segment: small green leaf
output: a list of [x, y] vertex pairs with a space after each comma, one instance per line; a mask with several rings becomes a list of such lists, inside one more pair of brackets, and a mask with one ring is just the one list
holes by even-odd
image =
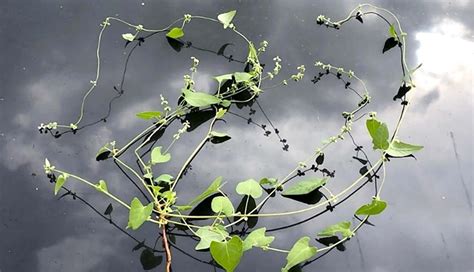
[[222, 181], [222, 177], [219, 176], [209, 185], [207, 189], [195, 198], [189, 202], [187, 206], [192, 208], [192, 207], [208, 197], [214, 194], [218, 191], [221, 186]]
[[182, 37], [184, 36], [184, 32], [183, 32], [182, 28], [177, 27], [173, 27], [166, 35], [166, 36], [173, 39], [177, 39]]
[[197, 107], [205, 107], [213, 104], [217, 104], [221, 102], [222, 100], [218, 98], [217, 97], [206, 93], [198, 92], [194, 92], [190, 90], [186, 89], [182, 89], [182, 92], [184, 96], [185, 101], [192, 106]]
[[220, 108], [219, 109], [216, 113], [216, 118], [218, 119], [222, 119], [225, 114], [227, 111], [226, 109]]
[[383, 212], [385, 209], [387, 205], [387, 203], [386, 202], [379, 199], [373, 199], [371, 203], [370, 204], [366, 204], [360, 207], [355, 213], [357, 215], [377, 215]]
[[96, 161], [100, 161], [108, 159], [110, 154], [111, 154], [111, 150], [110, 145], [108, 142], [106, 145], [102, 146], [99, 150], [96, 155]]
[[310, 193], [320, 187], [326, 184], [327, 178], [319, 179], [321, 178], [312, 178], [310, 179], [301, 181], [295, 184], [289, 188], [284, 190], [281, 195], [287, 196], [304, 195]]
[[352, 237], [354, 234], [350, 228], [352, 223], [348, 221], [344, 221], [330, 226], [325, 229], [316, 235], [320, 237], [327, 237], [336, 236], [338, 232], [339, 233], [345, 238]]
[[209, 133], [211, 142], [215, 144], [221, 143], [226, 141], [232, 138], [228, 135], [229, 134], [213, 131], [212, 131]]
[[122, 38], [126, 40], [131, 42], [132, 41], [135, 39], [135, 35], [134, 35], [130, 33], [124, 33], [126, 34], [122, 34]]
[[196, 245], [195, 250], [204, 250], [209, 248], [212, 241], [222, 242], [229, 234], [223, 229], [218, 228], [214, 227], [207, 226], [199, 229], [196, 233], [199, 238], [200, 238], [200, 242]]
[[164, 182], [169, 184], [172, 183], [173, 178], [174, 177], [168, 174], [163, 174], [161, 175], [155, 179], [155, 182], [160, 183], [160, 182]]
[[257, 52], [253, 44], [254, 43], [249, 43], [249, 50], [248, 57], [248, 61], [253, 62], [258, 62], [258, 57]]
[[220, 102], [220, 106], [221, 105], [224, 107], [229, 107], [231, 105], [231, 101], [229, 100], [223, 100]]
[[153, 148], [151, 155], [151, 163], [154, 165], [158, 163], [163, 163], [167, 162], [171, 159], [171, 155], [170, 153], [162, 154], [161, 150], [162, 148], [162, 146], [158, 146], [158, 147]]
[[270, 187], [274, 187], [278, 184], [278, 180], [275, 178], [262, 178], [259, 183], [259, 184], [263, 186], [264, 185], [269, 185]]
[[69, 175], [64, 173], [64, 174], [59, 175], [56, 181], [54, 189], [54, 194], [57, 195], [57, 194], [62, 187], [68, 179]]
[[131, 228], [134, 230], [138, 229], [148, 218], [152, 214], [153, 208], [153, 203], [149, 203], [147, 206], [143, 206], [139, 199], [135, 197], [134, 197], [132, 201], [131, 202], [129, 214], [129, 218], [127, 228]]
[[389, 132], [386, 124], [381, 122], [378, 120], [374, 118], [369, 118], [366, 122], [366, 126], [372, 139], [373, 147], [375, 149], [379, 149], [386, 150], [389, 146]]
[[389, 30], [389, 35], [395, 39], [399, 39], [398, 38], [395, 28], [393, 24], [391, 24]]
[[228, 12], [220, 14], [219, 14], [217, 18], [223, 25], [224, 29], [226, 29], [231, 23], [236, 13], [236, 10], [233, 10]]
[[136, 114], [137, 117], [142, 119], [147, 120], [154, 118], [158, 119], [160, 118], [162, 113], [158, 111], [145, 111]]
[[236, 192], [240, 195], [247, 195], [251, 196], [255, 199], [256, 199], [262, 196], [263, 191], [259, 183], [253, 179], [249, 179], [238, 183], [236, 187]]
[[243, 243], [241, 239], [237, 236], [232, 236], [231, 240], [224, 242], [219, 242], [215, 241], [211, 242], [210, 249], [211, 254], [214, 260], [226, 270], [226, 272], [233, 272], [238, 265], [243, 254], [243, 248], [242, 250]]
[[106, 182], [104, 180], [100, 180], [98, 184], [96, 184], [96, 189], [99, 191], [104, 192], [108, 192], [108, 190]]
[[408, 156], [424, 148], [423, 147], [423, 146], [407, 144], [398, 140], [394, 140], [386, 151], [388, 154], [394, 157], [401, 157]]
[[252, 77], [252, 75], [248, 73], [244, 72], [236, 72], [235, 71], [234, 76], [236, 83], [247, 82], [249, 82]]
[[301, 238], [295, 243], [286, 257], [287, 263], [281, 270], [283, 272], [287, 272], [293, 267], [311, 258], [316, 254], [318, 250], [316, 247], [312, 246], [309, 245], [310, 237], [305, 236]]
[[214, 79], [218, 81], [219, 86], [221, 86], [222, 82], [224, 81], [231, 80], [232, 78], [232, 74], [223, 74], [225, 75], [215, 76]]
[[251, 232], [246, 238], [243, 243], [243, 251], [245, 251], [249, 250], [253, 247], [267, 247], [272, 243], [275, 238], [274, 236], [265, 236], [266, 228], [264, 227], [262, 228], [256, 229]]
[[231, 216], [234, 212], [234, 208], [231, 201], [230, 201], [228, 197], [224, 196], [217, 196], [212, 200], [211, 205], [212, 210], [216, 213], [222, 213], [227, 216]]

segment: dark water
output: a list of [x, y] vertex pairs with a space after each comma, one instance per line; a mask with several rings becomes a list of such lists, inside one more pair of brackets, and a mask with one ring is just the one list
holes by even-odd
[[[76, 118], [83, 93], [94, 76], [96, 40], [100, 22], [109, 15], [152, 28], [160, 28], [185, 13], [210, 16], [232, 9], [238, 10], [235, 21], [241, 31], [257, 43], [264, 39], [270, 44], [262, 61], [272, 68], [272, 56], [279, 55], [283, 60], [282, 75], [292, 74], [298, 65], [306, 64], [307, 72], [303, 83], [266, 91], [258, 101], [290, 146], [285, 152], [275, 134], [265, 137], [262, 130], [237, 117], [229, 116], [226, 124], [221, 124], [216, 128], [233, 136], [232, 140], [218, 145], [207, 145], [179, 186], [183, 201], [197, 194], [219, 174], [225, 177], [230, 192], [233, 183], [249, 178], [282, 177], [324, 139], [338, 131], [341, 124], [340, 112], [348, 109], [357, 99], [346, 92], [338, 80], [329, 77], [314, 85], [310, 80], [317, 71], [312, 64], [317, 59], [354, 70], [366, 82], [374, 100], [367, 111], [374, 111], [393, 128], [401, 105], [391, 100], [400, 83], [399, 59], [395, 52], [380, 53], [387, 34], [387, 27], [374, 17], [366, 18], [363, 24], [352, 22], [339, 31], [317, 26], [314, 20], [319, 13], [335, 19], [344, 17], [358, 3], [345, 1], [258, 1], [132, 2], [102, 1], [2, 1], [0, 15], [1, 50], [0, 129], [0, 271], [141, 271], [140, 252], [131, 250], [137, 243], [119, 231], [81, 202], [68, 197], [58, 200], [41, 167], [46, 156], [58, 167], [94, 180], [105, 179], [109, 184], [109, 189], [124, 199], [131, 199], [137, 192], [111, 162], [96, 162], [94, 156], [99, 147], [112, 140], [124, 145], [146, 123], [133, 116], [139, 111], [158, 109], [160, 92], [173, 102], [178, 96], [183, 74], [188, 72], [190, 55], [198, 57], [201, 62], [196, 80], [198, 89], [206, 90], [214, 86], [211, 76], [241, 69], [243, 65], [195, 48], [185, 48], [178, 55], [161, 36], [152, 37], [136, 50], [130, 60], [124, 84], [125, 94], [115, 101], [108, 121], [56, 139], [37, 133], [38, 123], [54, 120], [67, 124]], [[473, 106], [472, 83], [474, 5], [469, 1], [376, 1], [376, 5], [388, 8], [401, 18], [409, 39], [407, 55], [409, 66], [423, 65], [416, 75], [417, 92], [400, 133], [401, 139], [426, 146], [416, 159], [391, 160], [382, 196], [388, 203], [388, 209], [381, 215], [370, 220], [377, 226], [365, 226], [345, 246], [345, 251], [334, 250], [304, 269], [304, 271], [472, 271], [473, 242], [472, 217], [472, 165]], [[102, 56], [103, 72], [98, 88], [87, 102], [85, 123], [100, 119], [107, 111], [107, 103], [115, 94], [112, 86], [119, 85], [127, 51], [120, 35], [131, 30], [116, 23], [104, 35]], [[327, 225], [351, 219], [353, 211], [374, 193], [371, 186], [366, 187], [334, 211], [295, 227], [272, 233], [276, 236], [275, 247], [287, 248], [301, 235], [313, 236]], [[215, 25], [196, 22], [186, 28], [186, 37], [197, 47], [216, 51], [223, 43], [234, 43], [225, 50], [237, 59], [245, 58], [246, 50], [236, 38]], [[338, 191], [359, 173], [360, 164], [353, 159], [353, 146], [346, 140], [327, 152], [325, 165], [337, 171], [330, 188]], [[285, 255], [254, 250], [244, 255], [237, 271], [278, 271], [285, 263]], [[174, 150], [169, 172], [174, 174], [207, 128], [200, 128], [182, 138]], [[173, 249], [173, 271], [213, 271], [213, 267]], [[109, 201], [95, 191], [71, 181], [68, 186], [100, 211], [105, 210]], [[315, 213], [277, 219], [261, 219], [258, 225], [276, 228], [300, 221]], [[177, 237], [176, 246], [205, 262], [210, 260], [210, 254], [193, 252], [196, 243], [188, 238]], [[153, 224], [147, 224], [132, 235], [152, 246], [159, 230]], [[265, 211], [290, 210], [305, 206], [296, 202], [277, 198]], [[362, 122], [353, 131], [363, 145], [370, 147]], [[120, 226], [126, 226], [127, 214], [116, 205], [114, 220]], [[259, 124], [268, 124], [261, 110], [254, 106], [257, 111], [251, 118]], [[249, 107], [234, 112], [249, 117]], [[165, 270], [162, 264], [155, 271]]]

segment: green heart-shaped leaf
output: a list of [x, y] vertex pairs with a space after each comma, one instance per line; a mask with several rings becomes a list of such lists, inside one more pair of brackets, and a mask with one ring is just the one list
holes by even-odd
[[226, 242], [222, 242], [212, 241], [210, 247], [210, 251], [212, 256], [214, 260], [226, 270], [226, 272], [233, 272], [238, 265], [243, 254], [243, 244], [241, 239], [237, 236], [233, 236], [230, 240]]
[[171, 155], [170, 153], [162, 154], [161, 150], [162, 148], [162, 146], [158, 146], [158, 147], [153, 148], [151, 155], [151, 162], [153, 165], [159, 163], [163, 163], [167, 162], [171, 159]]
[[234, 208], [231, 201], [230, 201], [228, 197], [224, 196], [217, 196], [212, 200], [211, 205], [212, 211], [216, 213], [222, 213], [227, 216], [231, 216], [234, 212]]
[[143, 206], [139, 199], [135, 197], [134, 197], [132, 201], [131, 202], [129, 214], [129, 218], [127, 228], [131, 228], [134, 230], [138, 229], [148, 218], [152, 213], [153, 209], [153, 203], [149, 203], [147, 206]]
[[253, 179], [248, 179], [237, 184], [236, 188], [236, 192], [240, 195], [247, 195], [251, 196], [255, 199], [260, 198], [263, 192], [263, 191], [259, 183]]

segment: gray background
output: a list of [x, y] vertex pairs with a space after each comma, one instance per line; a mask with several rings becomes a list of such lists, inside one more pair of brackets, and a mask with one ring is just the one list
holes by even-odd
[[[324, 139], [336, 132], [341, 124], [340, 112], [348, 109], [356, 100], [333, 79], [325, 80], [316, 86], [309, 82], [316, 71], [312, 65], [317, 59], [354, 70], [367, 84], [374, 100], [370, 107], [393, 129], [400, 106], [392, 100], [400, 81], [398, 55], [394, 50], [382, 55], [381, 48], [387, 36], [387, 27], [374, 17], [366, 17], [363, 26], [354, 20], [338, 32], [315, 25], [314, 18], [321, 13], [335, 19], [344, 17], [358, 3], [350, 1], [34, 1], [3, 1], [0, 10], [1, 57], [0, 90], [0, 271], [136, 271], [141, 269], [138, 252], [131, 252], [134, 243], [81, 203], [68, 198], [57, 201], [52, 192], [53, 187], [42, 174], [42, 162], [46, 156], [58, 167], [94, 180], [107, 179], [110, 190], [127, 200], [137, 193], [110, 162], [96, 163], [94, 156], [99, 147], [113, 139], [121, 145], [147, 124], [133, 116], [138, 111], [159, 109], [159, 94], [164, 93], [171, 102], [175, 100], [192, 55], [201, 59], [197, 81], [198, 88], [205, 90], [213, 87], [212, 76], [239, 69], [241, 65], [227, 62], [216, 56], [189, 49], [177, 55], [160, 35], [146, 41], [133, 55], [126, 78], [125, 95], [116, 102], [108, 122], [56, 139], [39, 134], [36, 127], [39, 123], [54, 120], [64, 123], [72, 122], [79, 112], [79, 101], [94, 75], [96, 39], [101, 21], [107, 16], [116, 16], [134, 23], [160, 28], [185, 13], [213, 17], [232, 8], [237, 10], [235, 21], [240, 30], [257, 43], [264, 39], [270, 43], [264, 62], [271, 66], [273, 56], [278, 55], [283, 59], [283, 74], [291, 74], [299, 64], [306, 64], [307, 72], [304, 82], [264, 92], [260, 100], [267, 113], [290, 144], [290, 152], [283, 152], [276, 137], [263, 137], [262, 131], [237, 118], [230, 118], [218, 128], [234, 136], [232, 140], [220, 145], [206, 147], [181, 185], [182, 200], [197, 195], [215, 176], [222, 175], [228, 182], [226, 191], [232, 191], [232, 184], [242, 179], [269, 176], [282, 177]], [[303, 271], [472, 271], [473, 241], [472, 217], [473, 53], [473, 20], [474, 4], [470, 1], [432, 1], [372, 1], [377, 5], [390, 9], [400, 17], [408, 35], [408, 62], [411, 67], [424, 63], [415, 78], [418, 88], [399, 137], [409, 142], [423, 144], [426, 148], [414, 159], [394, 160], [389, 164], [386, 184], [382, 196], [389, 204], [383, 215], [370, 219], [377, 227], [365, 227], [347, 244], [345, 252], [333, 251]], [[104, 37], [103, 76], [97, 90], [87, 102], [86, 122], [104, 115], [104, 105], [113, 94], [112, 86], [119, 83], [125, 52], [120, 34], [131, 30], [115, 22]], [[359, 193], [335, 211], [303, 225], [276, 234], [275, 247], [288, 248], [301, 234], [313, 236], [326, 225], [350, 219], [354, 209], [369, 199], [372, 192], [370, 188]], [[227, 52], [242, 59], [246, 52], [239, 41], [216, 25], [196, 23], [187, 26], [186, 35], [195, 45], [216, 50], [225, 42], [234, 42]], [[344, 141], [327, 156], [328, 167], [338, 171], [330, 187], [337, 191], [357, 176], [358, 165], [352, 159], [352, 148], [348, 141]], [[285, 260], [284, 255], [255, 250], [245, 255], [237, 271], [279, 271]], [[169, 172], [175, 173], [193, 145], [202, 137], [203, 130], [197, 130], [182, 138], [182, 143], [174, 149]], [[174, 271], [213, 271], [210, 266], [195, 261], [174, 250]], [[67, 185], [103, 211], [109, 201], [80, 183], [71, 182]], [[261, 225], [278, 226], [304, 219], [307, 215], [260, 221]], [[156, 226], [146, 225], [134, 235], [152, 244]], [[208, 261], [209, 253], [193, 253], [195, 242], [178, 238], [177, 245]], [[353, 132], [364, 146], [370, 147], [362, 121]], [[303, 206], [293, 201], [277, 204], [265, 211], [296, 209]], [[116, 206], [113, 217], [120, 225], [126, 226], [127, 214]], [[266, 122], [258, 111], [253, 119], [260, 123]]]

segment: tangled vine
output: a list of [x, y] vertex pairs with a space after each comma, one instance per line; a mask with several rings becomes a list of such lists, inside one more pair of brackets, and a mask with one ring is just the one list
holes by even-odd
[[[385, 181], [385, 168], [391, 158], [408, 157], [423, 147], [399, 141], [397, 135], [410, 103], [410, 92], [415, 86], [411, 75], [419, 68], [410, 69], [406, 62], [406, 36], [397, 17], [388, 10], [368, 4], [361, 4], [351, 11], [346, 18], [335, 22], [321, 14], [316, 19], [316, 23], [331, 28], [338, 29], [353, 19], [363, 23], [363, 18], [373, 14], [388, 24], [390, 37], [386, 40], [382, 52], [398, 47], [400, 51], [402, 77], [400, 87], [393, 100], [401, 100], [401, 111], [394, 130], [390, 133], [386, 124], [376, 118], [375, 111], [368, 114], [360, 112], [372, 101], [364, 81], [352, 71], [316, 60], [314, 64], [319, 73], [310, 80], [315, 84], [325, 76], [331, 75], [342, 81], [345, 88], [355, 93], [358, 99], [353, 108], [342, 113], [343, 123], [339, 132], [329, 137], [306, 158], [296, 163], [286, 176], [280, 178], [266, 177], [259, 180], [247, 179], [236, 184], [226, 183], [242, 200], [236, 209], [224, 186], [223, 177], [217, 177], [203, 192], [187, 203], [178, 203], [177, 187], [190, 167], [191, 163], [207, 143], [217, 144], [231, 139], [230, 135], [214, 129], [215, 124], [225, 119], [228, 114], [236, 115], [262, 128], [267, 136], [272, 133], [267, 127], [231, 111], [233, 105], [240, 107], [256, 105], [261, 109], [273, 130], [283, 145], [283, 150], [288, 150], [288, 144], [264, 112], [258, 101], [265, 90], [302, 81], [307, 71], [304, 65], [297, 66], [297, 72], [268, 87], [263, 85], [267, 81], [274, 81], [281, 76], [282, 60], [277, 56], [273, 58], [273, 69], [267, 72], [258, 58], [267, 51], [268, 42], [262, 41], [258, 47], [239, 31], [233, 20], [236, 14], [235, 10], [220, 14], [215, 18], [187, 14], [161, 29], [149, 29], [141, 25], [135, 25], [114, 17], [108, 17], [101, 23], [96, 52], [97, 61], [96, 74], [82, 100], [78, 119], [68, 125], [51, 122], [38, 126], [39, 131], [58, 137], [66, 133], [75, 133], [79, 130], [106, 120], [110, 113], [111, 101], [107, 115], [96, 122], [83, 125], [84, 107], [88, 97], [100, 83], [102, 35], [113, 22], [135, 29], [135, 33], [126, 33], [122, 35], [127, 45], [133, 45], [128, 56], [150, 36], [163, 33], [170, 44], [177, 51], [183, 46], [193, 47], [192, 43], [183, 41], [185, 27], [197, 19], [219, 24], [242, 39], [248, 45], [248, 55], [246, 61], [240, 61], [224, 54], [225, 46], [215, 53], [231, 61], [237, 61], [245, 64], [243, 71], [215, 76], [218, 86], [214, 93], [196, 91], [194, 79], [199, 67], [199, 59], [191, 57], [190, 73], [183, 76], [184, 83], [175, 107], [161, 94], [161, 111], [146, 111], [137, 113], [137, 117], [152, 123], [122, 147], [113, 141], [102, 146], [96, 155], [96, 161], [111, 159], [134, 185], [141, 194], [142, 201], [136, 196], [129, 202], [118, 198], [102, 179], [96, 182], [57, 168], [47, 158], [43, 167], [51, 182], [55, 183], [54, 193], [64, 190], [75, 198], [88, 203], [64, 185], [70, 178], [96, 189], [129, 211], [128, 228], [136, 231], [146, 221], [160, 226], [164, 254], [166, 258], [166, 271], [171, 271], [173, 248], [180, 250], [169, 239], [176, 229], [197, 240], [195, 250], [209, 250], [214, 262], [208, 264], [217, 265], [228, 271], [235, 271], [245, 251], [257, 248], [278, 252], [286, 255], [286, 263], [280, 271], [287, 271], [296, 266], [305, 266], [352, 237], [365, 224], [369, 224], [368, 218], [382, 213], [388, 204], [380, 198]], [[349, 220], [329, 226], [318, 233], [319, 241], [326, 247], [318, 248], [310, 243], [310, 236], [303, 236], [287, 249], [272, 247], [275, 236], [269, 236], [265, 227], [254, 229], [258, 217], [279, 217], [310, 212], [319, 209], [332, 210], [369, 182], [375, 184], [375, 192], [372, 199], [358, 208], [353, 215], [360, 221], [354, 227]], [[328, 186], [335, 173], [322, 167], [327, 148], [348, 137], [352, 140], [358, 155], [353, 157], [364, 165], [359, 176], [340, 192], [333, 193]], [[189, 155], [177, 173], [167, 173], [162, 170], [172, 158], [173, 147], [188, 130], [207, 123], [208, 129], [199, 143]], [[299, 201], [306, 196], [315, 193], [323, 196], [300, 209], [267, 213], [260, 211], [277, 194]], [[378, 160], [371, 163], [362, 146], [358, 145], [351, 134], [352, 126], [363, 117], [375, 152], [378, 152]], [[112, 221], [110, 215], [114, 207], [110, 203], [104, 214], [97, 212], [139, 243], [135, 249], [143, 248], [142, 259], [153, 258], [155, 253], [162, 252], [141, 242]], [[181, 128], [175, 132], [169, 146], [154, 146], [173, 122], [181, 122]], [[138, 162], [138, 169], [123, 160], [122, 156], [132, 148]], [[126, 69], [125, 67], [120, 87], [114, 86], [118, 98], [124, 93], [123, 86]], [[208, 214], [197, 213], [196, 209], [206, 205], [211, 208]], [[195, 123], [191, 117], [200, 114], [205, 114], [205, 120]], [[350, 84], [355, 80], [363, 87], [361, 92]], [[143, 268], [148, 269], [155, 267], [157, 263], [148, 264], [142, 260]], [[211, 223], [199, 225], [196, 220]], [[312, 177], [300, 178], [313, 172]], [[155, 170], [159, 164], [161, 173]], [[237, 229], [237, 225], [243, 225], [243, 229]]]

